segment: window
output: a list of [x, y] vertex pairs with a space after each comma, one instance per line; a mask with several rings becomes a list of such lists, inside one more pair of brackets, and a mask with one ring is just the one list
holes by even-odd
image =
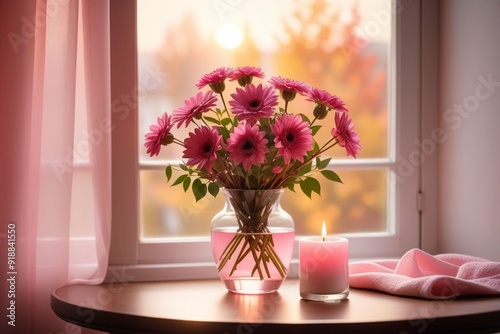
[[[251, 24], [238, 30], [219, 17], [226, 14], [228, 23], [234, 18], [230, 10], [257, 16], [265, 15], [264, 10], [254, 14], [248, 4], [242, 2], [212, 1], [203, 10], [197, 1], [197, 8], [205, 18], [209, 9], [220, 19], [218, 33], [231, 32], [237, 36], [260, 36], [242, 44], [243, 51], [222, 53], [233, 57], [218, 61], [210, 49], [232, 47], [226, 44], [236, 39], [202, 42], [210, 28], [196, 29], [196, 11], [184, 17], [189, 1], [163, 11], [156, 2], [149, 13], [146, 5], [155, 0], [120, 1], [111, 0], [111, 27], [113, 126], [113, 220], [111, 261], [112, 265], [126, 265], [136, 278], [151, 278], [148, 268], [155, 271], [155, 278], [201, 278], [215, 275], [208, 235], [211, 216], [222, 208], [222, 200], [205, 199], [195, 205], [190, 194], [185, 195], [182, 188], [165, 185], [164, 170], [166, 162], [178, 160], [181, 152], [164, 153], [156, 159], [146, 158], [143, 148], [143, 137], [148, 127], [165, 111], [171, 111], [195, 92], [194, 85], [201, 75], [221, 66], [240, 66], [251, 60], [253, 65], [262, 66], [267, 75], [288, 76], [331, 91], [343, 98], [350, 109], [364, 148], [361, 156], [356, 160], [334, 156], [335, 169], [344, 180], [345, 186], [326, 184], [322, 187], [324, 194], [311, 200], [301, 194], [287, 194], [283, 206], [296, 220], [297, 236], [318, 233], [318, 225], [324, 220], [328, 221], [330, 233], [340, 233], [350, 238], [351, 257], [398, 256], [408, 249], [419, 246], [420, 226], [417, 198], [419, 189], [419, 164], [404, 157], [410, 157], [420, 133], [420, 2], [381, 1], [378, 7], [372, 7], [375, 1], [359, 2], [358, 12], [352, 9], [353, 1], [343, 13], [328, 7], [314, 7], [328, 2], [320, 1], [286, 2], [284, 21], [291, 25], [289, 33], [281, 36], [279, 42], [265, 41]], [[333, 27], [343, 29], [343, 36], [332, 34], [331, 45], [318, 52], [317, 28], [326, 33]], [[168, 47], [149, 54], [140, 53], [141, 48], [154, 50], [154, 42], [141, 40], [143, 31]], [[330, 87], [326, 81], [316, 81], [325, 70], [331, 76], [339, 76]], [[171, 24], [177, 31], [163, 33], [163, 24]], [[272, 8], [279, 2], [267, 3], [259, 8], [267, 8], [273, 18]], [[302, 72], [296, 64], [305, 58], [308, 64]], [[377, 37], [379, 44], [366, 42], [367, 37]], [[165, 21], [154, 18], [153, 12], [163, 14]], [[293, 16], [297, 9], [306, 16]], [[365, 14], [364, 19], [358, 20], [358, 13]], [[393, 32], [386, 36], [383, 28]], [[338, 51], [334, 56], [328, 48]], [[278, 25], [277, 33], [284, 33]], [[325, 14], [333, 15], [329, 21]]]

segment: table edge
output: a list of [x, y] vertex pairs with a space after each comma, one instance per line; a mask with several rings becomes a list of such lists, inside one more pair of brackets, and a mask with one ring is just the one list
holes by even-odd
[[[415, 333], [423, 331], [427, 333], [438, 333], [451, 330], [455, 333], [494, 333], [500, 331], [500, 309], [495, 311], [456, 316], [451, 316], [436, 318], [417, 317], [413, 319], [390, 321], [369, 321], [361, 323], [326, 323], [322, 322], [314, 323], [280, 323], [274, 322], [252, 323], [244, 323], [236, 321], [197, 321], [177, 319], [152, 317], [94, 309], [88, 307], [67, 302], [57, 295], [57, 290], [69, 287], [65, 286], [52, 291], [50, 304], [53, 311], [58, 317], [67, 322], [80, 326], [97, 330], [116, 333], [157, 332], [162, 332], [162, 328], [174, 333], [218, 333], [247, 332], [250, 328], [252, 333], [258, 333], [284, 331], [288, 333], [302, 333], [306, 330], [312, 331], [316, 334], [330, 333], [334, 330], [344, 330], [350, 333], [372, 333], [393, 331]], [[470, 328], [471, 321], [475, 324], [474, 328]]]

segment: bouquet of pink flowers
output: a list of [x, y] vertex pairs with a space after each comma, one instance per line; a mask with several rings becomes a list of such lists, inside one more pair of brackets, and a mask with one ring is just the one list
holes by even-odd
[[[158, 155], [162, 146], [176, 144], [184, 147], [183, 156], [184, 162], [178, 165], [183, 174], [174, 180], [173, 185], [182, 185], [186, 192], [190, 186], [197, 201], [209, 193], [216, 197], [221, 186], [230, 189], [253, 189], [257, 190], [287, 188], [293, 190], [296, 183], [309, 198], [313, 192], [320, 194], [320, 183], [311, 175], [317, 171], [329, 180], [341, 182], [340, 176], [327, 168], [331, 158], [320, 159], [322, 154], [336, 145], [345, 148], [347, 155], [356, 157], [361, 147], [359, 139], [344, 103], [339, 97], [296, 80], [274, 76], [265, 84], [253, 84], [254, 78], [263, 79], [265, 75], [260, 68], [247, 66], [235, 68], [219, 68], [208, 74], [203, 75], [196, 86], [200, 89], [209, 86], [209, 91], [200, 92], [186, 100], [184, 105], [174, 110], [171, 116], [167, 112], [158, 118], [158, 124], [150, 126], [150, 132], [144, 138], [149, 156]], [[303, 114], [291, 114], [289, 105], [298, 95], [313, 103], [313, 120]], [[326, 119], [331, 111], [335, 125], [330, 131], [331, 137], [320, 146], [313, 138], [323, 126], [316, 122]], [[194, 130], [183, 140], [176, 138], [172, 131], [174, 125], [178, 127], [194, 125]], [[237, 81], [241, 88], [236, 88], [228, 102], [224, 96], [226, 80]], [[166, 177], [170, 182], [173, 167], [169, 164], [166, 168]], [[219, 96], [222, 108], [216, 107]], [[283, 105], [279, 107], [279, 95], [283, 101]]]
[[[320, 194], [320, 183], [311, 175], [317, 171], [329, 180], [341, 182], [340, 176], [328, 168], [331, 158], [321, 158], [322, 154], [335, 146], [344, 147], [348, 156], [356, 157], [361, 146], [344, 102], [338, 97], [318, 88], [310, 87], [302, 82], [277, 76], [271, 77], [267, 84], [253, 84], [253, 78], [264, 79], [264, 73], [260, 68], [252, 67], [220, 68], [202, 77], [196, 86], [200, 89], [209, 86], [207, 92], [200, 92], [186, 100], [184, 105], [174, 110], [171, 116], [166, 113], [158, 119], [158, 124], [150, 127], [151, 132], [146, 135], [145, 145], [150, 156], [158, 155], [162, 146], [177, 144], [183, 147], [183, 161], [178, 168], [182, 174], [174, 180], [173, 185], [182, 185], [185, 191], [191, 188], [197, 201], [209, 193], [215, 197], [222, 186], [230, 192], [238, 227], [231, 241], [227, 244], [218, 261], [218, 271], [222, 271], [227, 263], [231, 263], [230, 276], [242, 266], [247, 255], [254, 260], [251, 277], [257, 272], [260, 279], [271, 278], [269, 266], [273, 265], [283, 279], [286, 275], [287, 267], [275, 250], [275, 244], [268, 222], [276, 198], [262, 194], [262, 190], [289, 188], [293, 191], [296, 184], [310, 198], [313, 192]], [[289, 111], [291, 103], [298, 95], [313, 103], [312, 120], [304, 114], [294, 114]], [[331, 113], [335, 127], [330, 130], [331, 136], [321, 145], [313, 138], [323, 126], [318, 123]], [[175, 124], [178, 128], [192, 125], [195, 129], [182, 141], [171, 132]], [[237, 80], [239, 86], [227, 101], [224, 95], [227, 80]], [[168, 165], [166, 170], [167, 181], [171, 180], [174, 166]], [[254, 195], [248, 196], [238, 190], [254, 190]], [[216, 107], [219, 98], [223, 108]], [[279, 107], [279, 95], [282, 99], [283, 105]]]

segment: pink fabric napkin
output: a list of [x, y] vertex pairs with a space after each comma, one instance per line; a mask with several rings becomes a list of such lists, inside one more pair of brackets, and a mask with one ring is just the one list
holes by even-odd
[[350, 287], [376, 290], [396, 295], [417, 297], [429, 299], [446, 299], [464, 295], [500, 295], [500, 262], [493, 262], [485, 259], [459, 254], [441, 254], [433, 256], [419, 249], [411, 249], [399, 260], [362, 261], [349, 263], [350, 281]]

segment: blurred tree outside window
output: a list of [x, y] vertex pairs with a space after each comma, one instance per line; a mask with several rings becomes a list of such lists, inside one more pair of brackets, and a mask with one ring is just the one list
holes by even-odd
[[[195, 85], [201, 76], [219, 67], [256, 66], [263, 68], [267, 79], [274, 75], [296, 79], [316, 87], [327, 90], [343, 99], [350, 112], [363, 147], [357, 160], [345, 157], [342, 150], [333, 150], [332, 168], [342, 177], [344, 184], [322, 181], [322, 195], [310, 199], [301, 193], [285, 192], [283, 206], [294, 218], [297, 235], [320, 234], [321, 222], [326, 221], [328, 233], [349, 233], [380, 232], [388, 230], [392, 207], [389, 198], [391, 187], [389, 180], [389, 159], [392, 117], [389, 100], [388, 66], [391, 43], [391, 0], [330, 1], [326, 0], [228, 1], [190, 1], [138, 0], [138, 36], [139, 82], [155, 71], [161, 75], [153, 89], [145, 90], [141, 96], [139, 107], [139, 143], [141, 230], [141, 238], [152, 238], [208, 236], [211, 217], [223, 208], [222, 194], [215, 199], [209, 196], [196, 203], [191, 193], [184, 193], [182, 187], [166, 184], [164, 169], [167, 162], [180, 161], [182, 148], [174, 144], [163, 150], [158, 157], [150, 158], [146, 153], [143, 141], [150, 125], [166, 111], [170, 113], [198, 91]], [[302, 105], [294, 100], [292, 112], [312, 113], [311, 103]], [[176, 129], [179, 138], [184, 138], [191, 129]]]

